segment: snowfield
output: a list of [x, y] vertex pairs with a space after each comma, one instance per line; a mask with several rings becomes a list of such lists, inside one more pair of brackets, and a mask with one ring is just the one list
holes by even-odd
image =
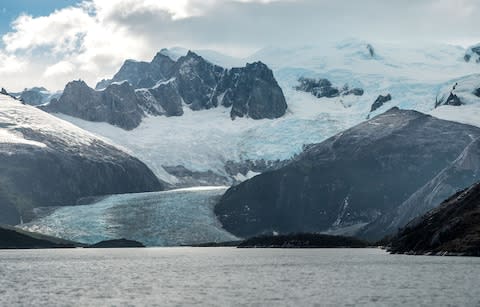
[[59, 120], [55, 117], [32, 106], [22, 104], [21, 102], [6, 95], [0, 95], [0, 143], [9, 143], [26, 144], [41, 147], [47, 147], [44, 143], [38, 142], [33, 140], [25, 139], [21, 131], [23, 129], [31, 129], [42, 134], [48, 138], [49, 135], [57, 136], [61, 135], [63, 140], [72, 147], [80, 147], [91, 144], [99, 138], [91, 133], [82, 129], [75, 125], [67, 121]]
[[[377, 43], [351, 39], [335, 44], [320, 46], [306, 46], [299, 48], [266, 48], [245, 59], [235, 59], [207, 51], [197, 51], [208, 60], [227, 66], [237, 66], [245, 62], [262, 61], [271, 67], [285, 95], [289, 107], [285, 116], [275, 120], [254, 120], [242, 118], [231, 121], [227, 109], [220, 107], [211, 110], [193, 111], [184, 107], [185, 113], [182, 117], [148, 117], [134, 130], [128, 131], [103, 123], [94, 123], [59, 114], [57, 116], [119, 145], [148, 165], [160, 179], [175, 185], [177, 179], [165, 171], [162, 166], [182, 165], [192, 171], [210, 171], [227, 176], [224, 166], [226, 161], [243, 161], [248, 159], [285, 160], [300, 152], [304, 145], [319, 142], [395, 106], [404, 109], [413, 109], [442, 118], [480, 126], [480, 98], [472, 94], [473, 86], [480, 86], [480, 65], [463, 60], [466, 49], [449, 45], [405, 46], [388, 43]], [[296, 91], [294, 87], [301, 76], [329, 79], [335, 87], [342, 88], [346, 83], [350, 88], [359, 87], [365, 90], [364, 96], [343, 96], [319, 99], [308, 93]], [[467, 104], [459, 107], [443, 106], [435, 109], [436, 98], [450, 91], [457, 81], [459, 95], [465, 98]], [[372, 104], [378, 96], [391, 94], [392, 99], [373, 113], [369, 113]], [[187, 50], [173, 47], [170, 52], [174, 58]], [[369, 42], [373, 46], [375, 54], [371, 56], [367, 46]]]

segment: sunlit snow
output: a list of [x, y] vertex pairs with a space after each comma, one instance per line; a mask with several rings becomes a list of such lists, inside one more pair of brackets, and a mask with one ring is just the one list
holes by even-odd
[[22, 129], [30, 129], [42, 134], [47, 138], [51, 135], [56, 137], [61, 136], [61, 138], [71, 146], [80, 146], [89, 145], [93, 142], [98, 139], [96, 136], [78, 127], [67, 121], [60, 120], [55, 117], [32, 106], [22, 104], [20, 101], [15, 100], [9, 96], [0, 94], [0, 143], [10, 143], [25, 144], [40, 147], [46, 147], [46, 145], [38, 141], [26, 139], [21, 132]]

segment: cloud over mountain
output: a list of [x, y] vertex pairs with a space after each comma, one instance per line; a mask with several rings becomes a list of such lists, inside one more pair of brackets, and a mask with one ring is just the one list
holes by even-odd
[[474, 0], [427, 0], [417, 1], [367, 0], [363, 1], [287, 0], [206, 0], [167, 0], [163, 1], [145, 0], [120, 0], [116, 1], [98, 0], [83, 0], [76, 5], [54, 11], [46, 16], [32, 16], [27, 13], [18, 16], [11, 25], [11, 31], [3, 35], [0, 47], [0, 77], [13, 90], [36, 84], [40, 78], [43, 84], [53, 89], [60, 89], [68, 80], [82, 78], [92, 85], [100, 77], [112, 74], [126, 58], [149, 59], [160, 48], [179, 45], [191, 48], [204, 48], [213, 49], [237, 56], [244, 56], [267, 45], [304, 44], [320, 44], [325, 41], [354, 36], [373, 40], [406, 41], [413, 42], [427, 38], [431, 40], [465, 44], [473, 43], [476, 38], [476, 16], [480, 16], [480, 4]]

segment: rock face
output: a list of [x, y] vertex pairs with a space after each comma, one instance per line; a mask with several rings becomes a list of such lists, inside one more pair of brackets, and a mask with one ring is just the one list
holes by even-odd
[[478, 97], [480, 98], [480, 88], [478, 88], [474, 90], [473, 94]]
[[24, 103], [29, 105], [38, 106], [47, 103], [53, 99], [57, 99], [61, 96], [61, 92], [49, 92], [46, 88], [42, 87], [34, 87], [30, 88], [25, 88], [22, 92], [14, 93], [9, 93], [14, 97], [20, 100]]
[[310, 93], [316, 97], [321, 98], [325, 97], [328, 98], [332, 98], [337, 97], [341, 95], [350, 95], [361, 96], [364, 94], [364, 90], [360, 88], [349, 89], [348, 86], [345, 86], [341, 89], [333, 86], [331, 82], [327, 79], [316, 79], [300, 77], [299, 81], [299, 85], [294, 88], [298, 91], [302, 91]]
[[457, 193], [448, 199], [437, 208], [418, 218], [412, 221], [393, 238], [389, 250], [393, 253], [426, 254], [441, 255], [457, 255], [480, 256], [480, 184], [477, 183], [469, 188]]
[[216, 101], [226, 107], [231, 107], [231, 118], [242, 117], [249, 117], [253, 119], [261, 119], [266, 118], [271, 119], [278, 118], [284, 115], [287, 108], [287, 105], [282, 91], [275, 79], [271, 70], [264, 64], [260, 62], [249, 64], [244, 68], [236, 68], [226, 71], [216, 90]]
[[464, 104], [461, 100], [456, 94], [455, 91], [458, 85], [458, 82], [454, 84], [452, 89], [449, 93], [447, 97], [445, 99], [445, 96], [438, 99], [438, 96], [435, 105], [435, 107], [439, 107], [439, 106], [443, 105], [460, 106]]
[[467, 50], [465, 54], [464, 59], [467, 63], [468, 62], [480, 63], [480, 45], [476, 45], [469, 48]]
[[[357, 231], [393, 213], [413, 194], [428, 183], [461, 155], [475, 138], [480, 137], [480, 129], [466, 125], [440, 120], [418, 112], [394, 109], [350, 129], [319, 144], [310, 146], [290, 163], [280, 169], [264, 173], [229, 189], [215, 208], [216, 213], [225, 228], [236, 235], [245, 237], [266, 233], [316, 232], [348, 229]], [[372, 239], [378, 239], [383, 236], [383, 232], [372, 232], [363, 236]]]
[[391, 95], [389, 94], [388, 94], [384, 96], [383, 95], [379, 95], [372, 105], [371, 108], [370, 112], [373, 112], [384, 105], [384, 104], [392, 99]]
[[50, 104], [42, 109], [51, 112], [61, 113], [92, 121], [106, 122], [129, 130], [138, 126], [145, 115], [181, 116], [184, 112], [182, 107], [187, 106], [193, 111], [215, 108], [221, 106], [231, 108], [230, 115], [232, 119], [239, 117], [248, 117], [254, 119], [272, 119], [284, 116], [287, 106], [283, 93], [275, 79], [271, 70], [264, 64], [260, 62], [249, 64], [242, 68], [225, 69], [209, 62], [191, 51], [174, 61], [160, 51], [150, 63], [127, 60], [112, 80], [103, 80], [97, 84], [95, 91], [81, 81], [75, 81], [68, 84], [59, 100], [52, 100]]
[[180, 95], [188, 106], [189, 105], [192, 110], [198, 110], [209, 109], [217, 106], [218, 105], [214, 99], [215, 95], [215, 88], [220, 81], [225, 71], [222, 67], [212, 64], [208, 62], [198, 55], [190, 51], [186, 56], [180, 57], [175, 65], [171, 75], [174, 78]]
[[35, 87], [30, 89], [26, 89], [21, 93], [19, 98], [24, 102], [31, 105], [39, 105], [45, 103], [50, 96], [45, 88], [41, 87]]
[[54, 113], [61, 113], [87, 120], [97, 122], [107, 122], [113, 125], [121, 127], [125, 129], [130, 130], [138, 126], [144, 114], [139, 105], [138, 99], [132, 86], [126, 82], [119, 84], [115, 83], [110, 85], [103, 91], [98, 91], [91, 89], [84, 81], [73, 81], [68, 83], [61, 97], [57, 100], [52, 100], [49, 105], [42, 107], [43, 110]]
[[369, 54], [372, 58], [375, 57], [375, 51], [374, 47], [370, 44], [366, 44], [368, 45], [366, 47], [369, 53]]
[[232, 184], [231, 180], [225, 176], [220, 175], [210, 170], [201, 172], [197, 171], [192, 171], [188, 169], [181, 165], [175, 166], [162, 166], [168, 173], [176, 177], [180, 182], [175, 185], [176, 188], [180, 187], [184, 187], [186, 188], [194, 186], [222, 186]]
[[167, 56], [160, 53], [158, 53], [151, 62], [143, 62], [131, 60], [126, 60], [120, 69], [111, 80], [103, 80], [97, 84], [96, 89], [98, 90], [102, 90], [108, 87], [111, 83], [127, 81], [135, 88], [149, 88], [154, 86], [158, 80], [165, 79], [169, 74], [171, 69], [175, 62]]
[[476, 74], [460, 78], [443, 86], [437, 95], [435, 106], [435, 108], [446, 105], [451, 106], [473, 105], [480, 103], [480, 75]]
[[148, 113], [154, 115], [179, 116], [183, 115], [182, 98], [179, 93], [177, 87], [172, 83], [167, 83], [158, 85], [154, 88], [147, 90], [137, 90], [137, 97], [142, 97], [141, 92], [151, 96], [141, 101], [142, 101], [142, 105], [147, 114]]
[[78, 198], [99, 195], [162, 190], [163, 185], [142, 162], [87, 132], [75, 126], [28, 105], [24, 105], [8, 96], [0, 95], [0, 207], [2, 211], [0, 223], [15, 224], [19, 223], [22, 216], [26, 222], [29, 212], [35, 207], [50, 206], [74, 205]]

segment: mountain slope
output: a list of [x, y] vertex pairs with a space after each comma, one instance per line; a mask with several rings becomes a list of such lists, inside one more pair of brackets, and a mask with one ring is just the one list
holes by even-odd
[[6, 213], [0, 216], [0, 223], [15, 224], [19, 222], [22, 216], [25, 220], [33, 208], [40, 206], [60, 206], [70, 204], [75, 204], [76, 200], [82, 197], [110, 194], [162, 190], [162, 184], [143, 163], [110, 144], [75, 126], [28, 105], [24, 105], [8, 96], [0, 94], [0, 202], [1, 210]]
[[138, 126], [146, 115], [155, 116], [183, 116], [185, 107], [195, 111], [212, 109], [221, 106], [231, 109], [230, 118], [245, 117], [255, 119], [272, 119], [281, 117], [286, 113], [287, 105], [283, 93], [276, 81], [271, 70], [264, 63], [256, 62], [241, 68], [225, 69], [209, 62], [192, 51], [174, 61], [159, 51], [151, 62], [138, 62], [128, 59], [111, 80], [103, 80], [97, 84], [95, 91], [81, 81], [70, 82], [59, 99], [52, 100], [49, 105], [41, 108], [52, 113], [60, 113], [95, 122], [106, 122], [130, 131]]
[[78, 247], [84, 245], [71, 241], [63, 240], [57, 238], [35, 233], [28, 232], [23, 230], [12, 227], [8, 227], [0, 226], [0, 249], [17, 249], [46, 248], [71, 248]]
[[439, 207], [412, 221], [393, 238], [389, 250], [393, 253], [432, 254], [438, 254], [442, 255], [446, 254], [463, 255], [480, 256], [480, 185], [478, 183], [462, 191], [457, 193], [442, 203]]
[[[309, 146], [288, 165], [275, 171], [264, 173], [229, 189], [216, 207], [216, 213], [226, 229], [234, 234], [245, 237], [265, 232], [310, 232], [344, 230], [357, 231], [362, 227], [394, 211], [416, 191], [427, 183], [457, 158], [473, 140], [480, 137], [480, 129], [466, 125], [445, 121], [414, 111], [401, 110], [394, 108], [385, 113], [345, 131], [319, 144]], [[378, 238], [380, 233], [371, 233], [370, 238]]]
[[455, 160], [431, 180], [414, 193], [393, 212], [389, 215], [380, 218], [369, 226], [362, 230], [361, 234], [367, 237], [372, 233], [383, 235], [395, 233], [402, 227], [415, 218], [436, 207], [444, 200], [458, 191], [470, 186], [479, 180], [480, 176], [480, 138], [476, 138], [471, 142]]

